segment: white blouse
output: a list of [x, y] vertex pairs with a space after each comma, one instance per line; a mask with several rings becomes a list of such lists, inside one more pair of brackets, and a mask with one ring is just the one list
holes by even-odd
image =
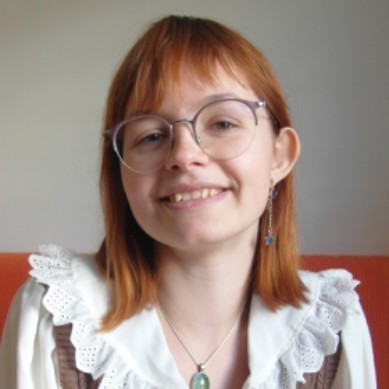
[[[0, 368], [1, 386], [8, 389], [47, 389], [60, 388], [53, 332], [53, 325], [73, 323], [71, 339], [76, 351], [76, 365], [79, 370], [91, 374], [95, 379], [103, 376], [99, 388], [158, 389], [187, 389], [186, 384], [179, 372], [166, 341], [155, 309], [151, 305], [110, 332], [98, 332], [100, 319], [107, 309], [108, 303], [109, 287], [101, 277], [92, 257], [78, 255], [58, 246], [49, 245], [40, 247], [40, 255], [32, 255], [29, 260], [32, 266], [31, 277], [18, 292], [11, 306], [3, 334], [0, 352]], [[346, 270], [329, 270], [319, 273], [301, 272], [301, 277], [309, 291], [308, 296], [309, 302], [298, 309], [288, 306], [274, 312], [268, 310], [258, 295], [253, 296], [250, 310], [248, 332], [248, 351], [250, 375], [244, 384], [243, 389], [291, 389], [296, 387], [296, 383], [304, 381], [303, 374], [319, 371], [324, 357], [335, 352], [339, 341], [339, 330], [342, 335], [342, 354], [333, 389], [375, 389], [376, 383], [371, 342], [366, 321], [354, 288], [358, 284]]]

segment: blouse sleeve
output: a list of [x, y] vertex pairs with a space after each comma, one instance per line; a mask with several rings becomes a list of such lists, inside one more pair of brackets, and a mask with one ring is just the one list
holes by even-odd
[[31, 278], [22, 287], [16, 295], [11, 305], [4, 328], [0, 350], [0, 371], [1, 383], [5, 388], [22, 389], [48, 389], [59, 388], [57, 377], [57, 366], [55, 352], [55, 343], [53, 335], [53, 328], [51, 316], [41, 302], [46, 288]]
[[364, 314], [359, 302], [350, 308], [345, 325], [341, 333], [342, 349], [341, 359], [338, 367], [338, 371], [333, 384], [332, 389], [376, 389], [376, 379], [372, 346], [369, 330]]

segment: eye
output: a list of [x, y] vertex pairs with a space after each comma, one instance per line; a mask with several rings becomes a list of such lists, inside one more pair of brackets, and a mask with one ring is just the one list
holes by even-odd
[[137, 119], [132, 121], [131, 121], [126, 125], [125, 132], [125, 137], [127, 137], [128, 143], [129, 148], [146, 149], [153, 147], [157, 147], [162, 144], [166, 143], [166, 140], [169, 139], [169, 129], [165, 123], [161, 122], [158, 118], [152, 117], [141, 117]]
[[167, 137], [168, 136], [164, 133], [159, 133], [161, 132], [157, 133], [151, 133], [141, 138], [136, 142], [135, 146], [140, 145], [144, 145], [159, 142], [165, 140]]
[[143, 134], [139, 134], [134, 140], [131, 147], [134, 151], [143, 152], [155, 150], [165, 146], [169, 141], [169, 135], [165, 132], [161, 132], [156, 129]]
[[210, 129], [219, 130], [228, 130], [234, 128], [235, 126], [232, 122], [225, 120], [220, 120], [216, 122], [210, 127]]

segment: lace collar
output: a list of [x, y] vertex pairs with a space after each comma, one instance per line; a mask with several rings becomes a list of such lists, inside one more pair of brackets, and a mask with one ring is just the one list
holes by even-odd
[[[99, 275], [93, 258], [76, 254], [59, 246], [49, 245], [40, 247], [40, 255], [30, 255], [31, 275], [39, 282], [49, 286], [42, 303], [53, 316], [53, 325], [73, 324], [71, 339], [76, 351], [76, 365], [79, 370], [91, 374], [96, 379], [103, 375], [100, 388], [172, 389], [187, 388], [170, 353], [155, 310], [151, 305], [110, 332], [104, 333], [98, 331], [100, 319], [107, 309], [109, 302], [109, 288]], [[275, 312], [269, 311], [258, 296], [253, 296], [251, 304], [248, 333], [250, 375], [243, 389], [295, 388], [297, 382], [304, 382], [303, 374], [319, 371], [324, 357], [335, 352], [338, 342], [338, 334], [344, 326], [347, 309], [358, 297], [354, 290], [358, 282], [345, 270], [331, 270], [319, 273], [301, 272], [301, 277], [309, 291], [308, 296], [309, 302], [298, 309], [287, 306]]]

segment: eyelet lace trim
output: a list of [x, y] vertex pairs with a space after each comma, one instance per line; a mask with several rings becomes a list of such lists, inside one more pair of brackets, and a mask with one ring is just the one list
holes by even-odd
[[332, 269], [317, 273], [318, 281], [317, 288], [312, 297], [312, 304], [296, 333], [292, 338], [287, 348], [265, 381], [250, 387], [257, 389], [295, 389], [298, 382], [305, 383], [304, 374], [309, 373], [317, 373], [321, 368], [325, 357], [336, 352], [339, 342], [339, 333], [344, 327], [349, 307], [358, 301], [359, 297], [354, 289], [360, 282], [353, 279], [351, 274], [347, 271], [342, 269]]
[[[48, 290], [43, 299], [43, 304], [53, 316], [54, 325], [72, 324], [71, 340], [76, 350], [76, 365], [80, 371], [91, 374], [94, 379], [102, 378], [99, 388], [106, 389], [122, 389], [126, 388], [149, 389], [162, 388], [157, 383], [153, 383], [133, 372], [112, 346], [106, 342], [98, 330], [98, 322], [92, 316], [79, 290], [72, 268], [72, 259], [75, 253], [55, 245], [44, 245], [39, 248], [41, 255], [31, 255], [29, 259], [32, 269], [30, 273], [39, 282], [48, 286]], [[358, 297], [354, 289], [359, 282], [353, 279], [350, 273], [344, 270], [328, 270], [317, 274], [319, 282], [313, 297], [313, 302], [305, 318], [290, 341], [285, 350], [265, 381], [248, 386], [253, 389], [292, 389], [296, 387], [297, 382], [304, 382], [303, 374], [318, 372], [323, 362], [324, 357], [335, 352], [339, 341], [338, 334], [344, 326], [348, 306], [357, 301]]]
[[56, 245], [43, 245], [38, 248], [41, 255], [31, 255], [29, 261], [33, 269], [29, 272], [35, 279], [49, 287], [43, 299], [43, 304], [53, 316], [54, 325], [72, 324], [71, 341], [75, 348], [76, 367], [81, 371], [92, 375], [95, 380], [103, 376], [98, 388], [105, 389], [122, 389], [126, 388], [155, 389], [159, 387], [157, 384], [149, 383], [145, 377], [141, 377], [130, 370], [121, 357], [109, 343], [98, 332], [98, 321], [92, 317], [88, 308], [80, 293], [72, 268], [72, 260], [77, 254]]

